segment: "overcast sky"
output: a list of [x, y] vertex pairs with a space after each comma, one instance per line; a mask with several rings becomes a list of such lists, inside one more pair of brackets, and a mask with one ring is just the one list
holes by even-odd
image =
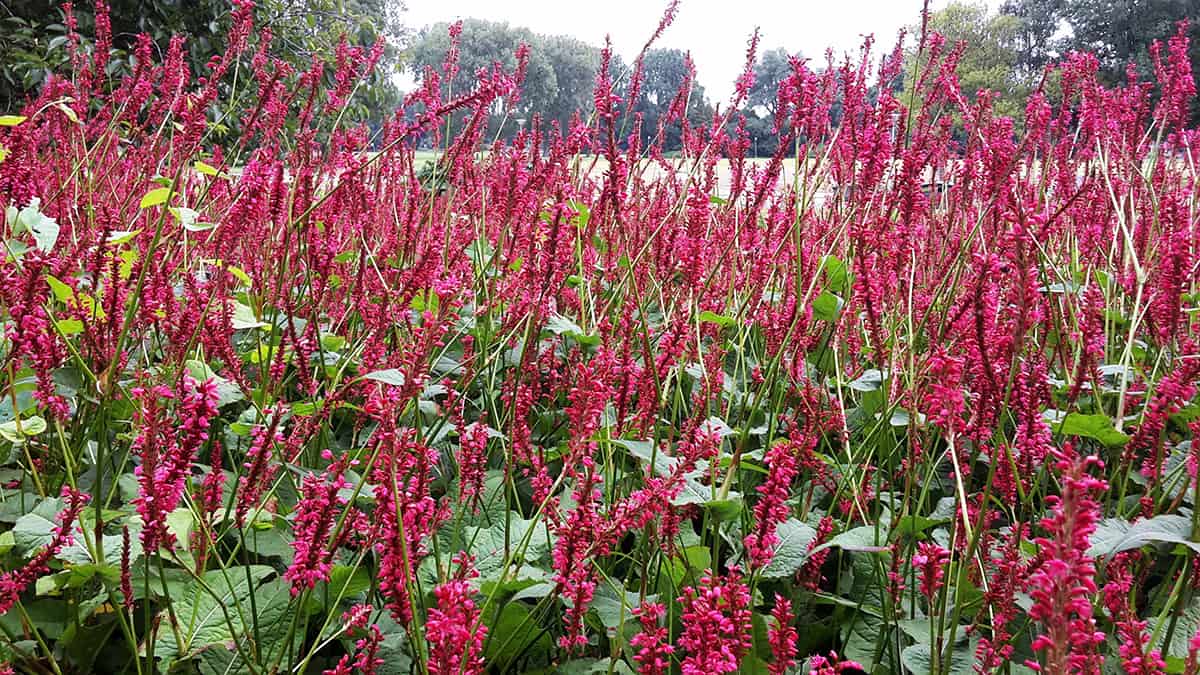
[[[690, 50], [697, 67], [699, 81], [716, 101], [727, 98], [744, 61], [747, 40], [757, 25], [761, 30], [760, 50], [783, 47], [823, 63], [825, 48], [833, 48], [836, 53], [857, 52], [865, 34], [875, 34], [877, 47], [891, 48], [901, 27], [917, 24], [923, 0], [682, 0], [677, 18], [656, 46]], [[569, 34], [598, 46], [610, 34], [617, 51], [630, 62], [653, 31], [667, 4], [666, 0], [407, 0], [406, 25], [417, 29], [433, 23], [471, 17], [507, 22], [545, 34]], [[943, 7], [948, 0], [932, 0], [932, 8]], [[986, 0], [989, 6], [996, 7], [1000, 0]]]

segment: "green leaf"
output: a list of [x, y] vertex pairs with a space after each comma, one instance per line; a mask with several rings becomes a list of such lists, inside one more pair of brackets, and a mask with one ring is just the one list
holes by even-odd
[[232, 381], [218, 375], [203, 361], [193, 359], [186, 361], [186, 365], [192, 377], [199, 382], [213, 380], [216, 385], [218, 398], [217, 402], [218, 408], [243, 400], [245, 396], [238, 385]]
[[[23, 603], [24, 613], [28, 615], [31, 625], [36, 626], [45, 637], [53, 640], [59, 638], [63, 633], [70, 621], [69, 617], [73, 617], [75, 613], [68, 614], [68, 604], [65, 600], [53, 598], [41, 598], [28, 603]], [[23, 635], [26, 629], [21, 612], [15, 611], [9, 611], [0, 614], [0, 622], [6, 629], [8, 635]]]
[[216, 227], [215, 223], [199, 221], [200, 213], [188, 207], [170, 207], [169, 210], [185, 230], [192, 232], [198, 232], [210, 230]]
[[142, 231], [138, 228], [137, 230], [123, 231], [115, 231], [110, 234], [106, 242], [108, 245], [119, 245], [130, 241]]
[[[57, 241], [60, 231], [60, 227], [55, 219], [47, 217], [40, 209], [40, 199], [34, 196], [27, 207], [17, 210], [13, 209], [8, 212], [14, 235], [27, 231], [33, 235], [37, 248], [45, 253], [51, 251]], [[11, 216], [15, 210], [16, 216]]]
[[242, 283], [247, 288], [253, 287], [252, 280], [246, 272], [239, 267], [231, 264], [226, 263], [220, 259], [205, 259], [203, 262], [226, 270]]
[[227, 173], [220, 171], [216, 168], [202, 161], [197, 160], [192, 167], [199, 173], [208, 176], [226, 179], [231, 178]]
[[65, 336], [75, 335], [83, 332], [84, 328], [82, 321], [74, 319], [55, 320], [55, 326], [58, 332]]
[[[82, 538], [78, 537], [68, 546], [62, 549], [56, 557], [70, 565], [95, 565], [119, 568], [121, 563], [123, 544], [123, 537], [119, 534], [102, 536], [104, 561], [97, 561], [93, 556], [92, 551], [85, 546]], [[140, 539], [131, 533], [130, 552], [130, 563], [141, 557], [142, 551]]]
[[266, 322], [259, 320], [252, 308], [240, 302], [233, 301], [234, 309], [232, 320], [232, 327], [236, 330], [251, 329], [269, 326]]
[[[638, 593], [622, 590], [624, 598], [618, 596], [619, 591], [606, 584], [600, 584], [596, 589], [591, 608], [600, 620], [602, 625], [609, 631], [610, 636], [614, 634], [619, 625], [629, 625], [637, 621], [631, 612], [642, 602]], [[653, 602], [657, 599], [657, 595], [650, 595], [645, 598], [645, 602]]]
[[590, 221], [590, 210], [587, 204], [575, 200], [571, 200], [567, 204], [578, 213], [574, 218], [575, 224], [579, 229], [585, 229]]
[[1181, 544], [1200, 553], [1200, 542], [1191, 541], [1192, 524], [1190, 518], [1179, 515], [1163, 514], [1131, 524], [1128, 520], [1116, 518], [1103, 520], [1097, 527], [1090, 539], [1090, 546], [1087, 552], [1088, 557], [1111, 556], [1124, 551], [1140, 548], [1149, 543], [1168, 543]]
[[[177, 644], [174, 630], [160, 630], [155, 645], [155, 655], [168, 662], [193, 655], [204, 648], [234, 642], [235, 638], [244, 641], [244, 629], [252, 620], [248, 600], [251, 593], [261, 580], [274, 573], [274, 569], [263, 564], [208, 571], [202, 577], [203, 584], [193, 580], [185, 591], [172, 599], [182, 642]], [[260, 615], [257, 622], [260, 628], [271, 626], [266, 595], [260, 592], [258, 604]], [[171, 620], [165, 608], [160, 615], [161, 625], [169, 628]], [[274, 620], [283, 624], [283, 611], [278, 611]], [[284, 593], [289, 595], [285, 585]]]
[[629, 454], [648, 465], [653, 458], [655, 463], [654, 472], [660, 476], [665, 476], [670, 474], [678, 461], [674, 458], [670, 457], [664, 451], [654, 452], [654, 443], [650, 441], [642, 441], [626, 439], [613, 439], [612, 443], [620, 446], [628, 450]]
[[599, 344], [601, 339], [599, 335], [593, 334], [585, 334], [580, 326], [572, 320], [562, 315], [555, 314], [548, 319], [546, 323], [546, 329], [555, 334], [564, 336], [572, 339], [581, 344], [592, 346]]
[[387, 369], [370, 372], [362, 377], [365, 379], [371, 380], [394, 386], [404, 386], [405, 382], [405, 377], [402, 371], [395, 369]]
[[0, 126], [7, 127], [11, 127], [16, 126], [26, 121], [27, 117], [19, 115], [0, 115]]
[[1064, 435], [1090, 438], [1099, 442], [1108, 447], [1119, 447], [1125, 445], [1129, 440], [1129, 436], [1115, 429], [1110, 418], [1102, 414], [1084, 414], [1073, 412], [1060, 419], [1054, 419], [1052, 415], [1048, 416], [1051, 426]]
[[547, 653], [552, 647], [550, 635], [542, 628], [522, 603], [510, 603], [505, 605], [499, 616], [490, 623], [488, 637], [485, 649], [485, 656], [491, 667], [501, 670], [522, 653], [528, 651], [532, 653]]
[[[251, 620], [249, 603], [243, 603], [243, 609], [246, 613], [246, 630], [240, 630], [226, 642], [207, 644], [194, 650], [201, 658], [203, 672], [229, 674], [251, 672], [242, 654], [248, 655], [260, 665], [274, 661], [286, 647], [286, 639], [290, 627], [292, 607], [289, 582], [277, 577], [254, 590], [257, 612], [257, 621]], [[236, 607], [228, 606], [231, 616], [235, 615]], [[262, 641], [253, 642], [256, 638]]]
[[[901, 661], [907, 672], [913, 675], [927, 675], [933, 672], [932, 650], [929, 644], [918, 643], [905, 648], [901, 653]], [[973, 645], [963, 644], [952, 651], [949, 664], [939, 663], [938, 673], [946, 675], [972, 675], [975, 661]]]
[[172, 192], [170, 188], [166, 187], [160, 187], [152, 190], [145, 194], [140, 201], [139, 207], [144, 209], [165, 203], [170, 199]]
[[831, 255], [826, 255], [821, 258], [821, 268], [824, 275], [827, 287], [838, 292], [844, 293], [849, 290], [849, 272], [844, 262], [840, 259]]
[[385, 612], [378, 621], [378, 625], [382, 633], [383, 638], [379, 645], [378, 656], [384, 661], [377, 670], [375, 675], [411, 675], [413, 669], [411, 649], [405, 629], [396, 624], [390, 615]]
[[328, 585], [331, 595], [340, 595], [344, 598], [354, 597], [368, 590], [372, 584], [366, 569], [362, 567], [353, 567], [346, 565], [334, 565], [331, 571]]
[[68, 285], [55, 277], [51, 275], [46, 275], [45, 279], [53, 294], [58, 301], [64, 303], [68, 303], [75, 298], [75, 291]]
[[556, 671], [559, 675], [610, 675], [634, 675], [635, 671], [623, 660], [617, 659], [602, 659], [588, 658], [568, 661], [559, 665]]
[[866, 392], [879, 390], [885, 377], [884, 373], [878, 369], [871, 368], [866, 370], [856, 379], [850, 382], [848, 386], [855, 391]]
[[66, 505], [61, 498], [51, 498], [38, 503], [32, 511], [21, 516], [15, 523], [12, 531], [17, 549], [26, 555], [49, 544], [53, 538], [53, 531], [58, 525], [58, 515]]
[[[725, 499], [714, 499], [704, 502], [704, 506], [712, 515], [716, 522], [724, 522], [734, 520], [742, 513], [743, 503], [740, 498], [727, 498]], [[730, 491], [731, 495], [736, 493]]]
[[15, 419], [0, 425], [0, 437], [14, 444], [23, 443], [27, 439], [45, 431], [47, 427], [46, 421], [41, 416], [33, 416], [22, 420]]
[[[1200, 596], [1194, 596], [1188, 604], [1183, 607], [1173, 627], [1173, 633], [1168, 629], [1173, 619], [1172, 613], [1167, 613], [1161, 626], [1156, 626], [1157, 622], [1152, 620], [1151, 624], [1154, 628], [1153, 633], [1155, 637], [1154, 648], [1161, 651], [1166, 658], [1187, 658], [1189, 654], [1189, 639], [1200, 630]], [[1169, 648], [1165, 649], [1167, 635], [1171, 635], [1171, 642]]]
[[504, 579], [489, 579], [480, 583], [480, 592], [486, 596], [490, 596], [495, 593], [515, 593], [513, 600], [534, 597], [543, 597], [554, 589], [554, 583], [547, 581], [549, 573], [541, 568], [528, 565], [521, 565], [506, 575]]
[[799, 570], [809, 555], [809, 547], [816, 536], [816, 530], [810, 526], [795, 518], [790, 518], [778, 525], [776, 532], [780, 542], [774, 547], [774, 555], [770, 563], [762, 569], [761, 575], [766, 578], [778, 578], [787, 577]]
[[813, 316], [816, 319], [829, 322], [835, 321], [840, 310], [844, 303], [842, 299], [826, 289], [812, 302]]
[[874, 526], [866, 525], [850, 529], [834, 537], [824, 544], [814, 548], [812, 553], [828, 548], [838, 547], [844, 550], [854, 552], [881, 553], [889, 550], [888, 546], [875, 544], [878, 536], [878, 541], [887, 541], [887, 532], [882, 529], [877, 533]]
[[736, 325], [736, 319], [707, 310], [700, 312], [698, 319], [702, 323], [714, 323], [723, 328], [727, 328]]

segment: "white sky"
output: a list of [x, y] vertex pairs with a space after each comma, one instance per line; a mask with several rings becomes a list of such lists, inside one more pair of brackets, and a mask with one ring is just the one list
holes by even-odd
[[[698, 79], [714, 102], [728, 98], [744, 62], [747, 41], [756, 26], [761, 29], [760, 51], [782, 46], [792, 53], [801, 52], [819, 64], [823, 64], [825, 48], [832, 47], [838, 56], [848, 51], [856, 54], [865, 34], [874, 34], [876, 41], [875, 53], [893, 46], [900, 28], [918, 23], [923, 0], [739, 0], [720, 2], [716, 0], [681, 0], [678, 17], [655, 46], [690, 50], [698, 71]], [[655, 29], [668, 2], [660, 0], [408, 0], [403, 22], [415, 30], [433, 23], [471, 17], [499, 21], [528, 28], [542, 34], [569, 34], [595, 45], [602, 44], [606, 34], [610, 34], [617, 52], [629, 63]], [[931, 0], [934, 10], [946, 5], [948, 0]], [[999, 0], [985, 0], [992, 9], [1000, 4]]]

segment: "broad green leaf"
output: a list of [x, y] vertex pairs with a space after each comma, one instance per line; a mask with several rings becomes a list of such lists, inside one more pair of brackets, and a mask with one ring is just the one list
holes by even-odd
[[556, 671], [559, 675], [612, 675], [634, 675], [635, 671], [622, 659], [602, 659], [588, 658], [568, 661], [559, 665]]
[[1108, 447], [1119, 447], [1124, 445], [1129, 441], [1129, 436], [1115, 429], [1110, 418], [1106, 415], [1100, 414], [1084, 414], [1073, 412], [1061, 418], [1055, 418], [1052, 412], [1047, 415], [1048, 420], [1053, 428], [1064, 435], [1090, 438], [1099, 442]]
[[165, 203], [170, 199], [172, 192], [170, 188], [166, 187], [160, 187], [152, 190], [145, 194], [140, 201], [139, 207], [144, 209]]
[[186, 361], [186, 365], [192, 377], [200, 383], [211, 379], [216, 383], [218, 399], [217, 403], [218, 407], [222, 407], [245, 399], [245, 397], [239, 386], [234, 382], [218, 375], [203, 361], [193, 359]]
[[885, 377], [885, 373], [877, 369], [872, 368], [864, 371], [859, 377], [848, 384], [851, 389], [862, 392], [874, 391], [879, 390]]
[[387, 369], [370, 372], [363, 376], [364, 379], [371, 380], [394, 386], [403, 386], [405, 383], [405, 377], [403, 372], [397, 369]]
[[[65, 600], [56, 598], [39, 598], [31, 602], [23, 603], [24, 614], [28, 616], [31, 624], [37, 627], [44, 637], [55, 640], [62, 636], [70, 621], [70, 617], [74, 616], [74, 608], [68, 614], [68, 604]], [[6, 633], [10, 635], [22, 635], [26, 629], [22, 612], [14, 611], [0, 613], [0, 625], [4, 626]]]
[[849, 290], [849, 272], [844, 262], [840, 259], [831, 255], [826, 255], [821, 257], [821, 268], [824, 275], [827, 287], [843, 294]]
[[[843, 649], [838, 651], [847, 659], [855, 661], [868, 667], [868, 672], [894, 672], [898, 670], [891, 658], [891, 650], [886, 648], [880, 650], [881, 643], [889, 639], [891, 635], [891, 630], [885, 621], [868, 613], [859, 613], [843, 625], [842, 630]], [[882, 651], [885, 661], [883, 670], [869, 668], [876, 662], [876, 655]]]
[[[521, 565], [507, 574], [503, 580], [495, 579], [481, 582], [479, 586], [480, 592], [486, 596], [490, 596], [494, 593], [515, 593], [513, 600], [531, 597], [542, 597], [553, 590], [554, 584], [546, 580], [551, 576], [546, 570], [530, 565]], [[544, 586], [548, 588], [538, 596], [539, 590], [532, 590], [533, 595], [521, 592], [533, 589], [539, 589]]]
[[[12, 225], [12, 231], [14, 235], [28, 231], [34, 238], [37, 248], [45, 253], [51, 251], [56, 243], [60, 232], [60, 227], [55, 219], [46, 216], [40, 209], [40, 198], [34, 197], [26, 207], [19, 210], [9, 209], [7, 217]], [[11, 215], [15, 210], [15, 216]]]
[[340, 595], [344, 598], [352, 598], [368, 590], [373, 583], [366, 569], [362, 567], [353, 567], [346, 565], [334, 565], [330, 573], [330, 579], [328, 586], [331, 597]]
[[202, 161], [197, 160], [193, 166], [196, 171], [203, 175], [225, 179], [231, 178], [228, 174]]
[[83, 322], [76, 318], [61, 318], [54, 322], [54, 328], [58, 329], [59, 333], [63, 335], [77, 335], [83, 332]]
[[203, 262], [225, 270], [231, 274], [247, 288], [253, 287], [252, 280], [246, 272], [239, 267], [234, 265], [225, 263], [222, 259], [205, 259]]
[[[1173, 619], [1172, 613], [1168, 613], [1164, 618], [1164, 624], [1159, 627], [1153, 617], [1150, 622], [1150, 628], [1155, 637], [1154, 648], [1160, 650], [1164, 657], [1186, 659], [1189, 654], [1189, 645], [1190, 637], [1200, 632], [1200, 596], [1193, 596], [1190, 602], [1183, 607], [1173, 627], [1173, 632], [1168, 630]], [[1165, 649], [1167, 635], [1171, 635], [1171, 644]]]
[[889, 546], [877, 544], [876, 541], [886, 543], [887, 537], [887, 529], [882, 529], [877, 533], [875, 527], [867, 525], [853, 528], [834, 537], [824, 544], [814, 548], [813, 552], [827, 548], [837, 547], [847, 551], [877, 553], [888, 551]]
[[585, 334], [580, 326], [572, 320], [562, 315], [555, 314], [548, 319], [546, 323], [546, 329], [552, 333], [570, 338], [583, 345], [595, 345], [600, 343], [600, 336], [596, 334]]
[[232, 320], [232, 327], [236, 330], [250, 329], [264, 327], [268, 326], [268, 324], [258, 319], [251, 307], [240, 302], [233, 301], [234, 309]]
[[207, 231], [216, 227], [215, 223], [205, 222], [199, 221], [200, 213], [188, 207], [170, 207], [169, 210], [185, 230], [193, 232]]
[[522, 603], [507, 603], [495, 620], [490, 619], [489, 632], [485, 650], [485, 657], [492, 667], [502, 669], [522, 653], [547, 653], [552, 645], [550, 634], [543, 628]]
[[75, 291], [68, 285], [55, 277], [51, 275], [46, 275], [45, 279], [53, 294], [59, 302], [68, 303], [75, 298]]
[[[631, 612], [642, 602], [638, 593], [623, 590], [624, 598], [620, 597], [618, 590], [605, 583], [601, 583], [596, 588], [591, 608], [611, 635], [620, 624], [629, 625], [637, 621]], [[645, 598], [645, 602], [653, 602], [657, 600], [657, 595], [650, 595]]]
[[799, 570], [809, 555], [809, 548], [816, 535], [815, 529], [795, 518], [790, 518], [778, 525], [776, 532], [780, 542], [774, 547], [774, 555], [770, 563], [762, 569], [761, 576], [768, 578], [778, 578], [787, 577]]
[[736, 325], [736, 319], [707, 310], [700, 312], [698, 319], [702, 323], [714, 323], [723, 328], [727, 328]]
[[[274, 569], [264, 565], [253, 565], [206, 572], [202, 577], [203, 583], [193, 580], [184, 592], [172, 597], [181, 643], [177, 643], [174, 630], [159, 631], [154, 654], [168, 662], [195, 654], [203, 648], [231, 643], [237, 638], [244, 641], [244, 627], [253, 625], [248, 598], [261, 580], [274, 573]], [[265, 616], [266, 602], [258, 602], [260, 614], [258, 621], [260, 628], [270, 626], [269, 616]], [[169, 627], [170, 618], [164, 608], [161, 614], [162, 625]], [[284, 619], [282, 610], [275, 617], [276, 621]]]
[[15, 419], [0, 425], [0, 437], [12, 443], [24, 443], [26, 439], [37, 435], [45, 431], [47, 427], [46, 421], [41, 416], [34, 416], [24, 419]]
[[[244, 654], [259, 664], [274, 662], [285, 647], [293, 608], [291, 604], [290, 584], [281, 578], [276, 578], [263, 584], [253, 591], [257, 610], [257, 621], [252, 620], [249, 615], [251, 605], [247, 602], [243, 603], [243, 609], [246, 613], [246, 630], [240, 630], [227, 641], [213, 642], [194, 648], [193, 654], [200, 654], [203, 672], [218, 672], [226, 674], [251, 672], [245, 662]], [[236, 610], [231, 604], [228, 608], [233, 616]], [[256, 636], [261, 642], [254, 642]]]
[[118, 245], [130, 241], [142, 231], [138, 228], [137, 230], [125, 231], [116, 231], [112, 232], [106, 242], [108, 245]]
[[[901, 661], [907, 673], [914, 675], [928, 675], [933, 672], [932, 650], [929, 644], [919, 643], [905, 648], [901, 653]], [[947, 675], [973, 675], [975, 661], [973, 645], [964, 643], [960, 645], [956, 645], [950, 656], [950, 664], [939, 663], [937, 673]]]
[[266, 528], [254, 527], [248, 528], [245, 537], [245, 545], [248, 550], [260, 556], [280, 558], [283, 564], [290, 565], [294, 558], [293, 538], [291, 528], [280, 522]]
[[[82, 538], [78, 537], [68, 546], [64, 548], [57, 554], [57, 558], [72, 565], [98, 565], [119, 568], [122, 559], [123, 537], [119, 534], [102, 536], [104, 561], [97, 561], [93, 556], [92, 551], [85, 546]], [[131, 563], [142, 556], [142, 551], [140, 538], [131, 532], [130, 553]]]
[[[743, 503], [739, 496], [735, 498], [714, 499], [704, 502], [704, 506], [710, 513], [716, 522], [724, 522], [736, 519], [742, 513]], [[730, 491], [730, 495], [739, 494], [734, 491]]]
[[1133, 523], [1117, 518], [1103, 520], [1097, 527], [1090, 539], [1090, 547], [1087, 552], [1088, 557], [1112, 556], [1120, 552], [1139, 548], [1147, 544], [1159, 542], [1181, 544], [1200, 553], [1200, 542], [1191, 541], [1192, 526], [1191, 519], [1180, 515], [1164, 514]]
[[412, 652], [405, 629], [396, 624], [389, 613], [384, 612], [377, 622], [383, 636], [379, 646], [378, 655], [383, 661], [376, 671], [376, 675], [411, 675], [413, 668]]
[[51, 498], [38, 503], [33, 510], [20, 517], [15, 523], [12, 531], [17, 550], [26, 555], [49, 544], [53, 540], [54, 530], [58, 525], [58, 514], [64, 509], [65, 504], [61, 498]]
[[844, 303], [842, 299], [829, 291], [825, 289], [812, 303], [813, 317], [816, 319], [829, 322], [835, 321]]

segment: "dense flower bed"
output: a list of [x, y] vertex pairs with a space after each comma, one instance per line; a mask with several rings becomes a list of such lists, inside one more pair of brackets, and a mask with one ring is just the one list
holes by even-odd
[[[988, 94], [964, 99], [953, 75], [957, 49], [922, 35], [927, 68], [903, 73], [900, 51], [817, 67], [798, 61], [778, 91], [780, 154], [765, 164], [744, 160], [748, 142], [736, 115], [685, 128], [681, 159], [641, 146], [624, 105], [640, 81], [600, 69], [592, 111], [564, 130], [532, 122], [513, 142], [491, 142], [485, 120], [518, 101], [521, 73], [490, 69], [471, 92], [443, 91], [456, 67], [455, 49], [378, 135], [344, 120], [339, 111], [379, 54], [350, 47], [300, 73], [270, 57], [248, 0], [236, 2], [229, 51], [196, 77], [184, 70], [179, 40], [160, 59], [144, 40], [131, 75], [110, 81], [103, 20], [92, 52], [73, 39], [73, 65], [17, 114], [0, 117], [0, 194], [4, 247], [0, 278], [1, 659], [26, 672], [382, 672], [753, 673], [1196, 672], [1200, 635], [1197, 552], [1200, 206], [1196, 175], [1198, 132], [1182, 128], [1195, 91], [1182, 37], [1156, 51], [1158, 82], [1100, 86], [1094, 57], [1074, 53], [1050, 72], [1019, 125], [990, 113]], [[437, 162], [419, 167], [412, 145], [418, 135], [447, 143]], [[238, 142], [220, 149], [208, 139], [215, 124], [238, 125]], [[256, 101], [244, 120], [220, 118], [240, 96]], [[899, 100], [901, 75], [917, 81], [912, 99]], [[738, 81], [734, 111], [752, 84], [749, 73]], [[682, 116], [686, 82], [670, 117]]]

